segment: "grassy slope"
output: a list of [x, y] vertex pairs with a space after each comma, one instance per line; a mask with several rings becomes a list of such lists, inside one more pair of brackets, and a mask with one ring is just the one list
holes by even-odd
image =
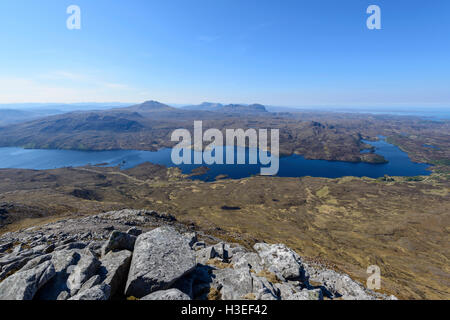
[[[13, 170], [0, 170], [0, 203], [14, 204], [6, 215], [11, 223], [4, 230], [24, 227], [22, 218], [29, 218], [34, 224], [41, 219], [54, 219], [49, 214], [89, 214], [120, 208], [145, 208], [169, 212], [185, 223], [194, 223], [200, 228], [214, 234], [249, 244], [256, 240], [285, 243], [294, 248], [302, 255], [325, 261], [348, 273], [364, 282], [367, 265], [376, 264], [382, 268], [383, 289], [402, 298], [450, 298], [449, 270], [450, 180], [447, 175], [437, 174], [412, 181], [402, 178], [396, 178], [392, 181], [352, 178], [333, 179], [315, 178], [282, 178], [256, 177], [239, 180], [222, 180], [212, 183], [187, 180], [176, 170], [146, 164], [133, 169], [121, 172], [114, 168], [98, 168], [92, 167], [43, 171]], [[239, 210], [226, 210], [227, 206]]]

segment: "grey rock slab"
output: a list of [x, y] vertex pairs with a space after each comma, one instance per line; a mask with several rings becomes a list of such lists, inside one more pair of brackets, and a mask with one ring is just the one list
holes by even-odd
[[28, 257], [29, 258], [25, 263], [36, 256], [33, 252], [32, 250], [28, 250], [18, 253], [13, 253], [3, 256], [0, 260], [0, 266], [4, 266], [7, 265], [23, 260], [23, 259]]
[[294, 285], [289, 283], [275, 283], [274, 286], [278, 290], [280, 299], [283, 300], [290, 300], [291, 296], [301, 291], [301, 289], [298, 285]]
[[6, 279], [0, 283], [0, 300], [32, 300], [36, 292], [55, 275], [55, 270], [53, 264], [49, 261], [47, 261], [32, 269], [16, 273]]
[[206, 247], [206, 248], [195, 251], [196, 260], [198, 264], [202, 264], [205, 265], [207, 261], [216, 257], [218, 255], [217, 254], [213, 246], [209, 246], [211, 247]]
[[83, 284], [92, 276], [96, 273], [100, 265], [100, 261], [96, 257], [91, 254], [83, 254], [74, 269], [67, 279], [67, 288], [69, 289], [72, 296], [77, 293]]
[[66, 291], [62, 291], [57, 297], [56, 300], [66, 300], [70, 298], [70, 294]]
[[211, 286], [215, 288], [221, 292], [222, 300], [240, 300], [244, 299], [246, 295], [253, 292], [253, 281], [252, 277], [248, 268], [235, 269], [229, 268], [223, 269], [217, 269], [212, 271], [213, 277]]
[[351, 279], [348, 275], [339, 273], [332, 270], [307, 267], [308, 271], [310, 275], [310, 279], [316, 282], [322, 283], [325, 288], [331, 293], [333, 294], [333, 297], [340, 297], [345, 300], [373, 300], [376, 298], [368, 292], [364, 287], [355, 281]]
[[44, 254], [46, 255], [41, 255], [35, 258], [34, 258], [26, 263], [21, 270], [22, 271], [28, 270], [33, 268], [42, 263], [46, 261], [51, 260], [52, 256], [51, 254]]
[[51, 260], [55, 267], [56, 272], [59, 272], [67, 269], [70, 265], [74, 265], [75, 264], [80, 260], [81, 256], [79, 252], [80, 251], [72, 250], [59, 250], [61, 251], [56, 251], [52, 254], [52, 258]]
[[86, 248], [86, 250], [92, 251], [91, 252], [98, 257], [100, 257], [102, 254], [102, 248], [104, 244], [104, 242], [102, 241], [93, 241], [89, 243], [89, 244]]
[[256, 300], [278, 300], [279, 296], [279, 290], [275, 288], [273, 284], [265, 278], [263, 277], [259, 277], [252, 273], [253, 287], [252, 292], [254, 295]]
[[122, 250], [126, 250], [133, 251], [136, 240], [136, 237], [133, 235], [115, 230], [111, 233], [109, 238], [105, 244], [102, 249], [102, 255], [106, 255], [109, 251]]
[[78, 293], [80, 293], [86, 290], [88, 290], [101, 283], [102, 281], [102, 277], [99, 275], [95, 275], [93, 276], [83, 284]]
[[87, 244], [82, 242], [72, 242], [67, 244], [61, 245], [55, 248], [54, 251], [68, 250], [72, 250], [76, 249], [80, 250], [86, 248], [87, 246]]
[[155, 291], [168, 289], [175, 281], [192, 271], [196, 265], [196, 260], [194, 252], [190, 246], [187, 238], [171, 227], [162, 227], [140, 235], [137, 239], [134, 250], [127, 282], [125, 292], [127, 296], [143, 297]]
[[197, 233], [195, 232], [187, 232], [189, 233], [185, 233], [184, 236], [189, 240], [189, 244], [191, 247], [198, 241], [197, 237]]
[[0, 274], [0, 280], [4, 279], [13, 273], [19, 270], [31, 260], [32, 260], [34, 256], [30, 256], [26, 257], [17, 259], [13, 259], [11, 263], [6, 265], [3, 265]]
[[110, 286], [106, 284], [101, 284], [81, 292], [70, 298], [69, 300], [81, 300], [96, 301], [100, 301], [109, 300], [110, 296]]
[[99, 271], [104, 283], [108, 284], [111, 288], [111, 296], [114, 296], [119, 289], [123, 290], [123, 286], [126, 282], [128, 275], [129, 270], [132, 256], [132, 252], [127, 250], [123, 250], [118, 252], [110, 252], [105, 256], [101, 260], [101, 265]]
[[163, 290], [154, 292], [140, 299], [143, 300], [191, 300], [189, 296], [186, 294], [177, 289], [171, 289], [167, 290]]
[[70, 274], [79, 260], [81, 256], [78, 250], [62, 250], [60, 251], [56, 251], [51, 254], [51, 261], [55, 267], [56, 275], [41, 288], [36, 295], [36, 299], [41, 300], [53, 300], [57, 299], [62, 292], [66, 291], [66, 292], [70, 291], [67, 286], [67, 280]]
[[227, 260], [232, 257], [229, 256], [230, 247], [229, 245], [223, 242], [220, 243], [215, 245], [214, 246], [215, 252], [216, 252], [218, 257], [219, 257], [223, 260]]
[[264, 243], [258, 243], [253, 247], [258, 254], [265, 268], [276, 273], [280, 273], [285, 279], [300, 279], [303, 281], [307, 281], [307, 276], [305, 270], [304, 270], [302, 261], [299, 255], [283, 244], [274, 244], [272, 245]]
[[244, 252], [246, 253], [238, 252], [240, 253], [236, 253], [233, 257], [232, 262], [235, 268], [244, 268], [246, 267], [253, 270], [257, 273], [263, 270], [262, 262], [261, 259], [258, 254], [257, 254], [253, 252]]
[[306, 289], [301, 290], [303, 291], [297, 292], [289, 296], [285, 299], [283, 300], [311, 300], [315, 301], [319, 300], [323, 300], [323, 295], [321, 290], [319, 289], [311, 289], [313, 290]]

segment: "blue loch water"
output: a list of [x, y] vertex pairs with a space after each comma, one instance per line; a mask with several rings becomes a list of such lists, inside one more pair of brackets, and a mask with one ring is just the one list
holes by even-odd
[[[55, 150], [31, 149], [25, 149], [13, 147], [0, 148], [0, 168], [13, 168], [34, 169], [38, 170], [80, 166], [105, 164], [109, 166], [119, 166], [123, 169], [131, 168], [143, 163], [148, 162], [172, 167], [177, 166], [186, 174], [191, 173], [192, 170], [207, 165], [174, 165], [171, 159], [171, 149], [162, 149], [156, 152], [132, 150], [95, 151]], [[301, 156], [295, 155], [279, 158], [279, 177], [297, 177], [308, 176], [334, 178], [346, 176], [350, 176], [378, 178], [386, 174], [392, 176], [408, 176], [427, 175], [431, 173], [426, 164], [415, 163], [410, 160], [407, 154], [395, 146], [382, 140], [374, 142], [364, 141], [375, 147], [375, 152], [385, 157], [390, 162], [383, 164], [353, 163], [349, 162], [318, 160], [308, 160]], [[207, 181], [213, 181], [218, 175], [224, 175], [229, 178], [237, 179], [260, 174], [260, 165], [245, 164], [241, 165], [225, 165], [215, 164], [206, 166], [210, 169], [205, 173], [191, 178]], [[248, 160], [249, 149], [235, 147], [235, 157], [240, 153], [245, 153]], [[231, 147], [224, 147], [224, 155], [229, 152]]]

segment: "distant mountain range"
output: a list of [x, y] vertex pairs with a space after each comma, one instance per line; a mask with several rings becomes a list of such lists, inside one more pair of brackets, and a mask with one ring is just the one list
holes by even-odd
[[93, 110], [104, 110], [119, 107], [129, 106], [131, 104], [129, 103], [109, 102], [111, 103], [85, 102], [87, 103], [16, 103], [0, 104], [0, 110], [8, 109], [13, 110], [37, 111], [42, 110], [58, 110], [62, 112], [80, 111]]
[[24, 122], [44, 117], [64, 113], [64, 112], [60, 110], [42, 109], [31, 110], [27, 109], [26, 110], [8, 109], [0, 109], [0, 126], [18, 123]]
[[[78, 113], [107, 113], [115, 117], [119, 114], [126, 115], [131, 118], [138, 117], [151, 118], [190, 119], [199, 113], [191, 111], [203, 111], [202, 117], [217, 117], [212, 115], [208, 116], [208, 112], [217, 112], [229, 114], [260, 114], [267, 113], [266, 107], [258, 104], [246, 105], [235, 104], [223, 105], [219, 103], [210, 103], [206, 102], [202, 104], [176, 108], [156, 101], [151, 100], [140, 104], [132, 105], [120, 103], [92, 103], [70, 104], [58, 104], [52, 103], [48, 104], [34, 103], [6, 104], [0, 104], [0, 126], [23, 123], [44, 118], [50, 116], [63, 115], [62, 118], [70, 117], [71, 119], [83, 117]], [[122, 124], [118, 126], [122, 129]]]
[[50, 116], [62, 114], [70, 112], [81, 111], [106, 110], [119, 107], [127, 106], [130, 104], [116, 103], [80, 103], [72, 104], [50, 103], [13, 103], [11, 104], [0, 104], [0, 126], [21, 123], [38, 119]]
[[253, 113], [264, 113], [268, 112], [265, 106], [258, 104], [245, 105], [243, 104], [233, 104], [225, 105], [218, 103], [205, 102], [199, 105], [191, 105], [183, 107], [181, 109], [188, 110], [209, 111], [229, 113], [246, 113], [244, 114]]
[[198, 105], [190, 105], [182, 107], [180, 108], [187, 110], [191, 110], [210, 111], [216, 111], [223, 107], [223, 104], [217, 103], [205, 102]]

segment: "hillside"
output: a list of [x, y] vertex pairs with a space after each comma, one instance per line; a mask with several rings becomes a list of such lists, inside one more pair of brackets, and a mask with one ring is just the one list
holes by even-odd
[[26, 122], [32, 120], [49, 116], [63, 113], [63, 111], [55, 109], [47, 109], [31, 110], [9, 109], [0, 109], [0, 126], [2, 126], [19, 123]]
[[238, 180], [224, 179], [209, 183], [187, 179], [178, 169], [147, 164], [127, 170], [104, 167], [63, 168], [43, 171], [10, 169], [0, 170], [0, 233], [22, 230], [61, 220], [77, 219], [83, 216], [127, 208], [152, 210], [170, 213], [175, 219], [196, 231], [202, 231], [231, 243], [237, 243], [250, 248], [257, 242], [282, 243], [294, 250], [308, 261], [316, 261], [363, 283], [367, 277], [366, 269], [370, 265], [380, 265], [383, 291], [403, 299], [448, 299], [450, 295], [448, 283], [449, 268], [447, 239], [450, 216], [450, 181], [446, 175], [440, 174], [412, 179], [397, 177], [386, 179], [351, 178], [331, 179], [305, 177], [301, 178], [254, 177]]

